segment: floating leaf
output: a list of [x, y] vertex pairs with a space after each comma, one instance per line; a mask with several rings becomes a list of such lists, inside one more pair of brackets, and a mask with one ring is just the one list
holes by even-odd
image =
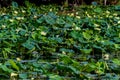
[[23, 29], [22, 28], [19, 32], [20, 35], [24, 36], [25, 35], [27, 31]]
[[34, 45], [32, 42], [28, 41], [26, 41], [26, 42], [22, 44], [22, 46], [30, 50], [31, 50], [36, 47]]
[[72, 31], [71, 34], [72, 37], [76, 39], [79, 38], [80, 34], [78, 32], [74, 31]]
[[84, 38], [89, 40], [92, 36], [88, 33], [87, 32], [83, 32], [83, 34]]
[[94, 12], [101, 13], [102, 11], [102, 9], [100, 8], [96, 8], [95, 7]]
[[71, 27], [73, 25], [66, 23], [65, 26], [67, 28]]
[[44, 17], [41, 17], [36, 20], [37, 22], [38, 23], [42, 24], [40, 23], [44, 22]]
[[114, 45], [116, 49], [120, 49], [120, 44], [114, 44]]
[[59, 19], [59, 17], [56, 21], [56, 23], [61, 25], [66, 23], [65, 22], [63, 19]]
[[51, 25], [55, 24], [56, 20], [55, 22], [55, 19], [49, 16], [45, 16], [45, 19], [46, 23]]
[[114, 59], [112, 60], [115, 64], [120, 65], [120, 60], [118, 59]]
[[23, 73], [18, 75], [20, 76], [19, 77], [23, 79], [25, 79], [29, 76], [27, 74]]
[[13, 73], [13, 70], [8, 68], [6, 65], [0, 65], [0, 67], [1, 67], [3, 71], [11, 73], [12, 71]]
[[90, 54], [92, 51], [92, 49], [81, 49], [81, 52], [86, 54]]

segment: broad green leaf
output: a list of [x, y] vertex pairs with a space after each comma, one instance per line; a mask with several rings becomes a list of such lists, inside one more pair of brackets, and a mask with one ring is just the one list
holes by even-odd
[[47, 14], [54, 19], [55, 19], [58, 17], [54, 14], [56, 13], [50, 12]]
[[71, 64], [72, 63], [72, 59], [70, 57], [63, 54], [64, 55], [60, 55], [62, 61], [66, 64]]
[[92, 49], [81, 49], [81, 52], [85, 54], [90, 54], [92, 51]]
[[114, 45], [116, 49], [120, 49], [120, 44], [114, 44]]
[[28, 75], [24, 73], [20, 74], [19, 73], [19, 77], [22, 79], [27, 79]]
[[89, 40], [92, 36], [88, 33], [87, 32], [83, 32], [83, 34], [84, 38]]
[[72, 27], [72, 25], [67, 23], [65, 25], [66, 28]]
[[112, 60], [113, 62], [114, 63], [118, 65], [120, 65], [120, 60], [118, 59], [114, 59]]
[[19, 32], [20, 35], [25, 36], [25, 35], [27, 31], [23, 29], [22, 28]]
[[72, 73], [79, 74], [80, 74], [79, 70], [78, 70], [72, 66], [67, 66], [74, 72]]
[[113, 42], [108, 40], [104, 40], [102, 41], [101, 41], [103, 45], [113, 45], [115, 43]]
[[40, 23], [44, 22], [44, 17], [41, 17], [36, 20], [37, 22], [38, 23], [42, 24]]
[[78, 32], [74, 31], [72, 31], [71, 34], [72, 37], [76, 39], [79, 38], [80, 34]]
[[120, 43], [120, 38], [119, 37], [115, 37], [112, 39], [114, 39], [116, 43]]
[[9, 60], [9, 62], [13, 68], [19, 71], [19, 67], [17, 65], [13, 60]]
[[61, 25], [66, 23], [65, 22], [63, 19], [59, 19], [59, 17], [56, 21], [56, 23]]
[[95, 7], [94, 12], [101, 13], [102, 11], [102, 9], [100, 8], [96, 8]]
[[37, 39], [36, 38], [38, 34], [39, 33], [32, 33], [31, 35], [33, 39]]
[[46, 23], [51, 25], [55, 24], [56, 20], [55, 22], [55, 19], [49, 16], [45, 16], [45, 19]]
[[31, 50], [36, 47], [31, 43], [33, 42], [27, 41], [26, 42], [22, 44], [22, 46], [30, 50]]
[[5, 52], [11, 53], [9, 52], [11, 52], [11, 49], [9, 48], [4, 48]]
[[1, 67], [3, 71], [11, 73], [13, 70], [8, 68], [6, 65], [0, 65], [0, 67]]
[[33, 66], [36, 67], [40, 67], [40, 65], [38, 63], [34, 62], [33, 61]]

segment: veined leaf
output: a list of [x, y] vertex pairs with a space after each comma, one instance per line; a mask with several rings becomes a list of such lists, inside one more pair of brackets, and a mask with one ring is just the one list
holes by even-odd
[[92, 36], [88, 33], [87, 32], [83, 32], [83, 34], [84, 38], [89, 40]]

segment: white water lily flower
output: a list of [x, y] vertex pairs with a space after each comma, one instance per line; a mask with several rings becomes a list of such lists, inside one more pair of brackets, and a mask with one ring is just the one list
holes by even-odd
[[49, 10], [52, 11], [52, 9]]
[[6, 15], [6, 13], [2, 13], [1, 15]]
[[78, 15], [78, 12], [76, 12], [76, 15]]
[[107, 19], [109, 16], [110, 15], [106, 15]]
[[74, 13], [71, 13], [70, 16], [74, 16]]
[[94, 29], [100, 31], [102, 29], [98, 28], [96, 28]]
[[108, 14], [110, 14], [110, 12], [108, 11], [105, 12]]
[[76, 18], [80, 19], [80, 16], [76, 16]]
[[19, 32], [21, 29], [22, 28], [19, 28], [15, 30], [17, 31], [15, 32]]
[[11, 77], [17, 76], [19, 74], [13, 73], [11, 73]]
[[66, 54], [66, 52], [64, 51], [62, 51], [62, 54]]
[[17, 20], [23, 20], [25, 18], [23, 17], [16, 17]]
[[115, 17], [116, 19], [120, 19], [119, 17]]
[[96, 15], [93, 15], [93, 17], [96, 17]]
[[42, 30], [41, 35], [44, 35], [44, 37], [47, 33], [43, 31]]
[[120, 21], [118, 21], [118, 24], [120, 24]]
[[17, 20], [21, 20], [21, 18], [20, 17], [16, 17]]
[[113, 16], [109, 16], [109, 18], [113, 18]]
[[16, 14], [18, 14], [18, 12], [16, 11], [13, 12]]
[[11, 22], [15, 21], [13, 19], [9, 19], [10, 23]]
[[15, 58], [18, 60], [16, 61], [21, 61], [21, 59], [19, 58]]
[[115, 13], [112, 15], [116, 16], [119, 14]]
[[4, 25], [2, 25], [2, 28], [6, 28], [6, 26]]
[[88, 14], [87, 11], [84, 13]]
[[94, 24], [94, 26], [99, 27], [101, 25], [97, 24]]
[[38, 16], [34, 15], [34, 19], [37, 19], [37, 17]]
[[109, 60], [109, 54], [104, 54], [103, 56], [104, 60]]
[[86, 13], [87, 17], [91, 18], [93, 17], [88, 14], [87, 15]]
[[25, 17], [21, 17], [22, 21], [24, 18]]
[[75, 30], [82, 30], [78, 27], [75, 27]]
[[22, 13], [25, 13], [27, 11], [23, 10], [22, 9]]
[[33, 78], [31, 78], [31, 80], [36, 80]]

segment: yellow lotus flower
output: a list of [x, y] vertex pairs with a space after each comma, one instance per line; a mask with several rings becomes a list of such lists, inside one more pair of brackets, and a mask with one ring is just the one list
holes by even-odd
[[11, 73], [11, 77], [17, 76], [19, 74], [13, 73]]

